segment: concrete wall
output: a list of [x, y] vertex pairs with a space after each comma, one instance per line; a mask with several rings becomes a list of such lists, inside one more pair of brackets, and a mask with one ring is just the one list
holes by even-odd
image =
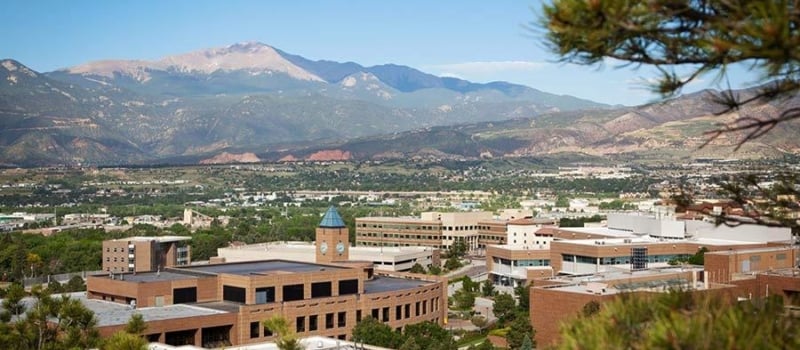
[[723, 225], [717, 226], [711, 223], [700, 221], [686, 221], [686, 233], [695, 237], [702, 238], [732, 240], [755, 242], [784, 242], [792, 240], [791, 231], [789, 228], [769, 227], [758, 225], [745, 224], [735, 227], [730, 227]]

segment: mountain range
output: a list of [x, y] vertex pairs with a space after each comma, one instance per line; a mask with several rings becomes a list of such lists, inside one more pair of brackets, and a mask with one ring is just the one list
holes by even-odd
[[[134, 60], [102, 60], [45, 73], [37, 72], [12, 59], [0, 60], [0, 166], [78, 165], [111, 165], [311, 159], [366, 159], [436, 157], [522, 156], [564, 152], [584, 153], [598, 156], [644, 153], [660, 142], [681, 154], [698, 143], [697, 136], [685, 130], [705, 130], [713, 124], [713, 108], [700, 96], [687, 96], [676, 101], [635, 108], [620, 108], [504, 82], [480, 84], [449, 77], [439, 77], [405, 66], [390, 64], [367, 67], [352, 62], [314, 61], [260, 43], [248, 42], [171, 56], [154, 61]], [[755, 153], [797, 152], [795, 138], [782, 138], [764, 143]], [[759, 112], [769, 113], [775, 109], [766, 105]]]

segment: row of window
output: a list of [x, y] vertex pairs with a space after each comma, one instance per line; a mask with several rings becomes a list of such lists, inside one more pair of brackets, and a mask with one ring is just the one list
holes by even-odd
[[[515, 266], [525, 267], [536, 266], [550, 266], [550, 259], [525, 259], [523, 260], [518, 260], [514, 261]], [[512, 261], [508, 259], [494, 257], [492, 261], [496, 264], [500, 264], [508, 266], [511, 266]]]
[[[414, 303], [414, 317], [411, 312], [412, 303], [396, 305], [394, 312], [394, 320], [401, 320], [428, 314], [430, 312], [435, 312], [439, 310], [439, 297], [436, 297], [429, 300], [418, 301]], [[384, 307], [382, 308], [372, 308], [370, 316], [374, 319], [383, 322], [389, 322], [391, 317], [390, 312], [390, 307]], [[357, 310], [356, 319], [357, 323], [361, 321], [361, 310]]]
[[[295, 284], [291, 285], [282, 285], [283, 301], [293, 301], [305, 299], [305, 290], [306, 286], [303, 284]], [[223, 285], [223, 300], [245, 304], [246, 302], [246, 289], [242, 287]], [[276, 302], [276, 287], [272, 286], [255, 288], [255, 304], [263, 304]], [[320, 282], [311, 283], [311, 298], [320, 298], [333, 296], [331, 280], [330, 281]], [[338, 280], [338, 295], [358, 294], [358, 279], [352, 279], [350, 280]]]
[[[385, 229], [398, 230], [432, 231], [472, 231], [480, 229], [482, 226], [473, 225], [457, 226], [434, 226], [422, 225], [400, 224], [386, 224], [364, 223], [360, 223], [356, 225], [359, 228]], [[488, 226], [484, 228], [488, 231]]]
[[[250, 322], [250, 338], [253, 339], [261, 337], [269, 337], [273, 336], [273, 332], [267, 326], [263, 326], [261, 322]], [[309, 318], [309, 331], [317, 331], [318, 315], [311, 315]], [[297, 332], [301, 332], [300, 328], [305, 329], [305, 317], [301, 316], [296, 318], [296, 326]], [[338, 312], [338, 321], [339, 319], [338, 328], [345, 327], [345, 322], [341, 320], [346, 320], [346, 312]], [[332, 325], [333, 313], [325, 314], [326, 322], [326, 329], [331, 329], [335, 327], [327, 327], [330, 323]], [[335, 338], [342, 340], [346, 340], [346, 334], [340, 334]], [[331, 323], [327, 322], [330, 318]], [[259, 332], [263, 330], [260, 334]]]
[[[531, 244], [533, 244], [535, 243], [535, 245], [546, 245], [550, 242], [549, 241], [533, 241], [532, 239]], [[528, 243], [528, 241], [523, 239], [522, 244], [527, 245]], [[517, 240], [515, 238], [512, 243], [517, 244]]]
[[[672, 260], [682, 259], [686, 259], [690, 256], [686, 254], [664, 254], [662, 255], [649, 255], [642, 257], [642, 262], [653, 263], [666, 263]], [[597, 264], [597, 258], [584, 256], [574, 255], [562, 254], [562, 261], [567, 262], [573, 262], [591, 264]], [[621, 257], [601, 257], [599, 264], [602, 265], [610, 265], [631, 264], [632, 260], [630, 256], [625, 256]]]
[[403, 234], [389, 233], [359, 232], [358, 235], [360, 237], [381, 237], [388, 238], [407, 239], [426, 240], [424, 239], [431, 240], [437, 240], [440, 238], [439, 236], [423, 235]]
[[507, 237], [505, 233], [501, 233], [503, 234], [493, 235], [478, 235], [478, 239], [481, 240], [494, 240], [505, 241], [506, 237]]
[[[127, 259], [128, 263], [131, 264], [135, 263], [135, 259], [133, 258], [124, 258], [120, 257], [120, 258], [115, 257], [113, 258], [113, 262], [125, 262], [126, 260]], [[106, 262], [111, 262], [112, 260], [110, 257], [106, 257]]]
[[409, 224], [386, 224], [364, 223], [358, 223], [355, 227], [362, 228], [376, 228], [383, 229], [381, 228], [400, 230], [435, 231], [439, 231], [442, 226], [417, 225]]

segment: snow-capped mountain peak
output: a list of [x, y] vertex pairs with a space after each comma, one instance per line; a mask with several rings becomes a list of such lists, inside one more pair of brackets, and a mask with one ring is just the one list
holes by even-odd
[[283, 73], [295, 79], [310, 81], [324, 81], [321, 78], [295, 65], [282, 57], [273, 47], [257, 42], [243, 42], [221, 48], [213, 48], [165, 57], [157, 61], [141, 61], [117, 60], [97, 61], [69, 68], [68, 73], [113, 77], [115, 73], [126, 75], [143, 82], [150, 78], [150, 71], [154, 70], [209, 74], [221, 70], [226, 71], [245, 70], [253, 73], [270, 72]]

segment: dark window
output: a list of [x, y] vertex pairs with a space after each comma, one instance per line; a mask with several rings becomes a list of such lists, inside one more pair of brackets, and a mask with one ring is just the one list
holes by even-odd
[[273, 335], [273, 333], [269, 328], [265, 326], [263, 329], [263, 333], [264, 337], [269, 337]]
[[326, 329], [329, 329], [334, 328], [334, 314], [332, 313], [327, 313], [325, 317], [326, 327]]
[[236, 302], [244, 304], [246, 300], [245, 293], [245, 288], [235, 287], [231, 286], [223, 285], [223, 300], [228, 301]]
[[371, 314], [372, 318], [376, 320], [376, 321], [380, 319], [379, 316], [379, 309], [375, 308], [373, 310], [372, 308]]
[[357, 294], [358, 292], [358, 282], [357, 278], [352, 280], [341, 280], [337, 283], [339, 283], [339, 295]]
[[420, 302], [416, 302], [415, 305], [415, 316], [419, 316], [420, 314]]
[[395, 309], [395, 320], [400, 320], [402, 316], [402, 305], [397, 305]]
[[194, 330], [188, 330], [168, 332], [165, 333], [165, 343], [169, 345], [177, 346], [184, 345], [195, 345], [194, 341], [197, 330], [193, 329]]
[[303, 316], [299, 316], [297, 317], [296, 318], [296, 332], [298, 333], [305, 332], [305, 317]]
[[304, 300], [304, 284], [298, 284], [296, 285], [283, 285], [283, 301], [287, 301]]
[[179, 288], [173, 289], [173, 303], [175, 304], [190, 303], [197, 302], [197, 287], [188, 287], [186, 288]]
[[341, 340], [345, 340], [346, 339], [346, 335], [345, 334], [341, 334], [337, 336], [337, 339]]
[[256, 288], [256, 304], [263, 304], [268, 303], [275, 302], [275, 287], [266, 287], [262, 288]]
[[410, 304], [405, 304], [404, 309], [405, 318], [410, 318]]
[[250, 338], [258, 338], [259, 336], [259, 331], [261, 327], [260, 326], [260, 322], [251, 322], [250, 325]]
[[311, 297], [314, 298], [324, 297], [328, 297], [332, 296], [332, 286], [331, 282], [319, 282], [315, 283], [312, 283], [312, 293]]
[[337, 319], [337, 327], [345, 327], [346, 325], [346, 312], [338, 312]]
[[356, 322], [360, 322], [362, 318], [362, 312], [361, 310], [357, 310], [356, 313]]
[[388, 322], [390, 317], [389, 316], [389, 312], [390, 308], [388, 307], [384, 307], [382, 310], [382, 321], [384, 322]]
[[309, 318], [309, 331], [316, 331], [318, 328], [318, 315], [310, 315]]
[[427, 313], [427, 300], [426, 300], [424, 301], [423, 302], [423, 309], [422, 313], [425, 314]]

